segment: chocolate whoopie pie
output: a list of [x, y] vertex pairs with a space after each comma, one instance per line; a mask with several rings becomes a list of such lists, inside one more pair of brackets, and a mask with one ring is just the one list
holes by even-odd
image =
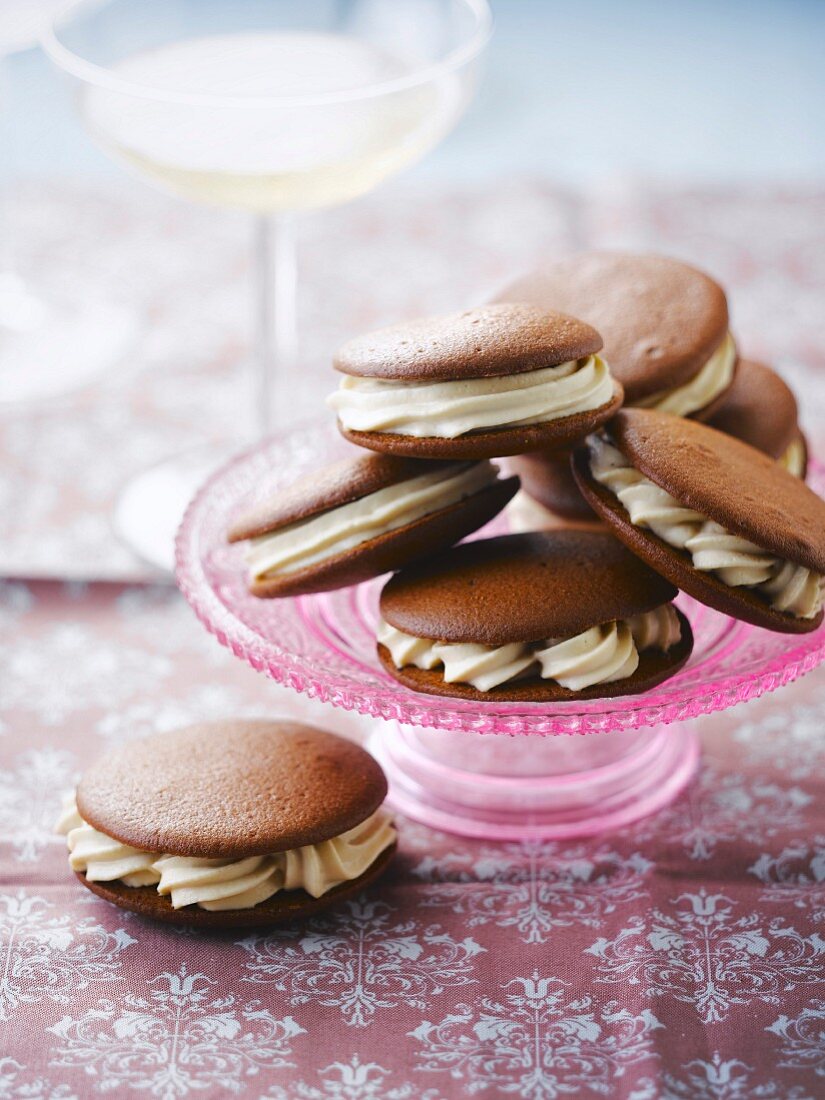
[[103, 756], [84, 773], [74, 799], [68, 799], [57, 830], [67, 835], [70, 866], [88, 889], [118, 906], [153, 919], [205, 929], [260, 927], [311, 914], [361, 890], [386, 868], [397, 843], [389, 815], [381, 807], [388, 787], [381, 768], [367, 752], [349, 741], [318, 729], [287, 721], [225, 721], [198, 725], [128, 743]]
[[506, 286], [498, 296], [497, 301], [526, 301], [540, 308], [557, 309], [579, 317], [595, 327], [604, 339], [604, 353], [613, 375], [625, 389], [625, 405], [645, 405], [684, 416], [710, 411], [733, 381], [737, 353], [728, 329], [728, 307], [723, 289], [706, 274], [682, 262], [662, 256], [611, 252], [587, 252], [568, 257], [529, 273]]
[[482, 459], [571, 444], [608, 419], [622, 403], [622, 389], [611, 376], [607, 363], [599, 354], [602, 338], [592, 327], [574, 318], [519, 303], [506, 303], [390, 327], [352, 340], [341, 348], [333, 364], [345, 377], [327, 401], [336, 412], [342, 435], [369, 450], [422, 458]]
[[814, 630], [822, 621], [822, 575], [825, 571], [825, 502], [771, 458], [739, 440], [706, 425], [650, 410], [623, 409], [607, 429], [589, 438], [574, 454], [574, 472], [580, 487], [593, 508], [631, 550], [669, 580], [701, 602], [731, 616], [775, 631], [799, 633]]
[[388, 581], [381, 594], [377, 654], [390, 675], [417, 692], [479, 700], [551, 702], [635, 694], [667, 679], [687, 661], [694, 643], [688, 619], [671, 604], [677, 589], [623, 547], [610, 533], [569, 529], [512, 535], [468, 543], [398, 573]]
[[399, 568], [417, 558], [444, 549], [486, 524], [506, 505], [518, 489], [518, 477], [499, 478], [499, 469], [489, 461], [469, 462], [425, 461], [365, 452], [307, 476], [257, 511], [237, 522], [228, 535], [230, 542], [248, 540], [249, 589], [257, 597], [284, 597], [345, 587]]
[[798, 406], [792, 391], [777, 373], [764, 364], [749, 360], [740, 360], [734, 381], [715, 413], [704, 422], [749, 444], [773, 458], [796, 476], [804, 478], [807, 467], [807, 445], [798, 423]]

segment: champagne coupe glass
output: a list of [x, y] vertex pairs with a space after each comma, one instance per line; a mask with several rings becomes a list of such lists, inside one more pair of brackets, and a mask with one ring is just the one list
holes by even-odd
[[[287, 387], [301, 384], [296, 372], [295, 265], [294, 215], [300, 211], [337, 205], [365, 194], [389, 176], [420, 159], [449, 132], [470, 102], [476, 86], [480, 59], [492, 28], [487, 0], [76, 0], [58, 15], [43, 43], [51, 58], [74, 78], [79, 109], [92, 135], [104, 149], [161, 188], [196, 201], [247, 210], [255, 216], [257, 411], [260, 435], [268, 435], [280, 415]], [[171, 569], [174, 530], [192, 491], [221, 456], [168, 461], [141, 475], [122, 494], [115, 514], [118, 532], [144, 559]]]
[[[15, 406], [19, 403], [52, 398], [83, 385], [120, 358], [138, 331], [136, 316], [123, 305], [99, 298], [77, 278], [77, 272], [66, 273], [61, 283], [52, 274], [48, 285], [33, 285], [21, 275], [15, 263], [11, 217], [5, 202], [0, 210], [0, 406]], [[5, 100], [9, 83], [7, 57], [37, 46], [41, 29], [62, 4], [59, 0], [0, 0], [0, 102]]]

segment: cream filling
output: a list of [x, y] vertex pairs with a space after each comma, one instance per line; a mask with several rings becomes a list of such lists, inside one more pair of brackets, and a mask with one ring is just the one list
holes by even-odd
[[409, 665], [424, 669], [442, 668], [445, 683], [467, 683], [483, 693], [507, 682], [532, 676], [555, 681], [569, 690], [579, 691], [594, 684], [611, 682], [632, 676], [639, 664], [639, 651], [654, 647], [667, 651], [681, 639], [681, 628], [675, 609], [668, 603], [652, 611], [620, 621], [614, 621], [591, 628], [573, 637], [526, 643], [519, 642], [493, 647], [472, 643], [448, 643], [410, 636], [381, 619], [377, 631], [378, 641], [387, 648], [396, 667], [400, 669]]
[[806, 453], [806, 447], [801, 437], [797, 436], [788, 446], [785, 451], [778, 460], [779, 464], [796, 477], [803, 477], [805, 469]]
[[375, 379], [345, 376], [336, 391], [327, 398], [327, 405], [336, 412], [343, 427], [349, 430], [382, 432], [417, 437], [455, 438], [470, 432], [537, 424], [600, 408], [612, 400], [614, 385], [606, 361], [596, 354], [582, 359], [506, 377], [476, 378], [430, 383]]
[[715, 398], [726, 390], [732, 382], [737, 358], [736, 347], [732, 336], [729, 331], [720, 345], [696, 375], [685, 384], [675, 388], [657, 393], [635, 403], [641, 407], [652, 408], [679, 416], [687, 416], [709, 405]]
[[360, 499], [270, 533], [250, 539], [246, 559], [252, 579], [260, 579], [269, 575], [290, 573], [346, 551], [452, 505], [493, 485], [498, 479], [498, 467], [485, 461], [462, 466], [456, 473], [455, 467], [447, 467], [412, 478], [370, 494]]
[[633, 524], [651, 530], [666, 543], [691, 555], [694, 568], [711, 573], [730, 586], [752, 587], [764, 594], [773, 608], [801, 618], [811, 618], [817, 615], [823, 603], [822, 576], [804, 567], [775, 557], [751, 542], [728, 532], [718, 524], [699, 513], [680, 504], [677, 500], [630, 465], [624, 455], [600, 434], [588, 438], [590, 453], [590, 470], [596, 480], [614, 493], [626, 510]]
[[396, 831], [387, 812], [379, 810], [353, 829], [327, 841], [293, 850], [235, 860], [186, 857], [146, 852], [115, 840], [84, 822], [77, 811], [73, 796], [68, 796], [56, 829], [66, 836], [71, 870], [84, 873], [89, 881], [101, 882], [120, 881], [131, 887], [156, 885], [159, 894], [169, 896], [174, 909], [195, 905], [210, 911], [251, 908], [282, 890], [303, 889], [316, 899], [341, 883], [359, 878], [396, 839]]

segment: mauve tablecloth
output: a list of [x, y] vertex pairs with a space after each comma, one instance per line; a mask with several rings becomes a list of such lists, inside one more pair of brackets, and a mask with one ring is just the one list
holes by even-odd
[[118, 741], [206, 717], [290, 713], [357, 736], [361, 720], [290, 694], [234, 660], [201, 630], [179, 596], [170, 588], [7, 582], [0, 589], [0, 628], [5, 704], [0, 756], [0, 1097], [206, 1096], [392, 1098], [516, 1095], [542, 1100], [568, 1095], [712, 1100], [820, 1098], [825, 1087], [825, 1001], [822, 988], [825, 908], [825, 817], [823, 809], [825, 670], [753, 703], [701, 722], [705, 754], [700, 776], [669, 809], [620, 832], [578, 842], [525, 844], [466, 842], [402, 820], [400, 857], [384, 882], [326, 917], [266, 935], [210, 938], [161, 929], [111, 907], [84, 891], [67, 869], [64, 841], [50, 832], [61, 795], [91, 757]]
[[[0, 573], [72, 576], [72, 581], [6, 580], [0, 587], [0, 1097], [190, 1097], [410, 1098], [607, 1096], [639, 1100], [815, 1100], [825, 1092], [823, 729], [825, 670], [757, 702], [702, 721], [703, 768], [692, 786], [666, 811], [620, 832], [574, 843], [500, 844], [462, 841], [404, 821], [397, 862], [384, 883], [325, 918], [265, 936], [204, 938], [154, 927], [94, 899], [68, 873], [63, 842], [50, 833], [61, 795], [92, 756], [120, 740], [212, 716], [291, 714], [360, 737], [361, 720], [290, 694], [235, 661], [203, 631], [170, 586], [85, 583], [83, 577], [139, 578], [143, 571], [108, 535], [106, 513], [118, 480], [147, 461], [199, 441], [232, 439], [246, 407], [234, 369], [243, 304], [241, 226], [146, 194], [135, 206], [47, 194], [21, 204], [32, 234], [81, 233], [105, 275], [146, 270], [142, 293], [157, 323], [136, 367], [56, 406], [0, 422], [0, 506], [4, 519]], [[820, 330], [825, 268], [825, 193], [618, 191], [583, 201], [540, 184], [421, 202], [377, 199], [308, 223], [306, 296], [310, 357], [318, 355], [300, 399], [309, 411], [329, 383], [319, 359], [347, 331], [423, 309], [458, 306], [487, 293], [516, 267], [562, 248], [591, 243], [655, 246], [701, 261], [730, 284], [737, 330], [746, 349], [780, 361], [801, 393], [806, 426], [816, 438], [825, 397], [815, 371], [825, 366]], [[190, 245], [210, 232], [210, 254], [227, 263], [204, 311], [204, 256]], [[194, 353], [182, 364], [181, 341]]]

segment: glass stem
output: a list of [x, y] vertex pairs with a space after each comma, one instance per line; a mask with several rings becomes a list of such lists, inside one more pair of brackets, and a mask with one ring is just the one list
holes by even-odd
[[296, 381], [297, 332], [296, 311], [297, 267], [294, 217], [288, 213], [275, 216], [260, 215], [256, 222], [257, 331], [255, 355], [257, 375], [258, 424], [261, 437], [269, 435], [278, 422], [281, 400]]

